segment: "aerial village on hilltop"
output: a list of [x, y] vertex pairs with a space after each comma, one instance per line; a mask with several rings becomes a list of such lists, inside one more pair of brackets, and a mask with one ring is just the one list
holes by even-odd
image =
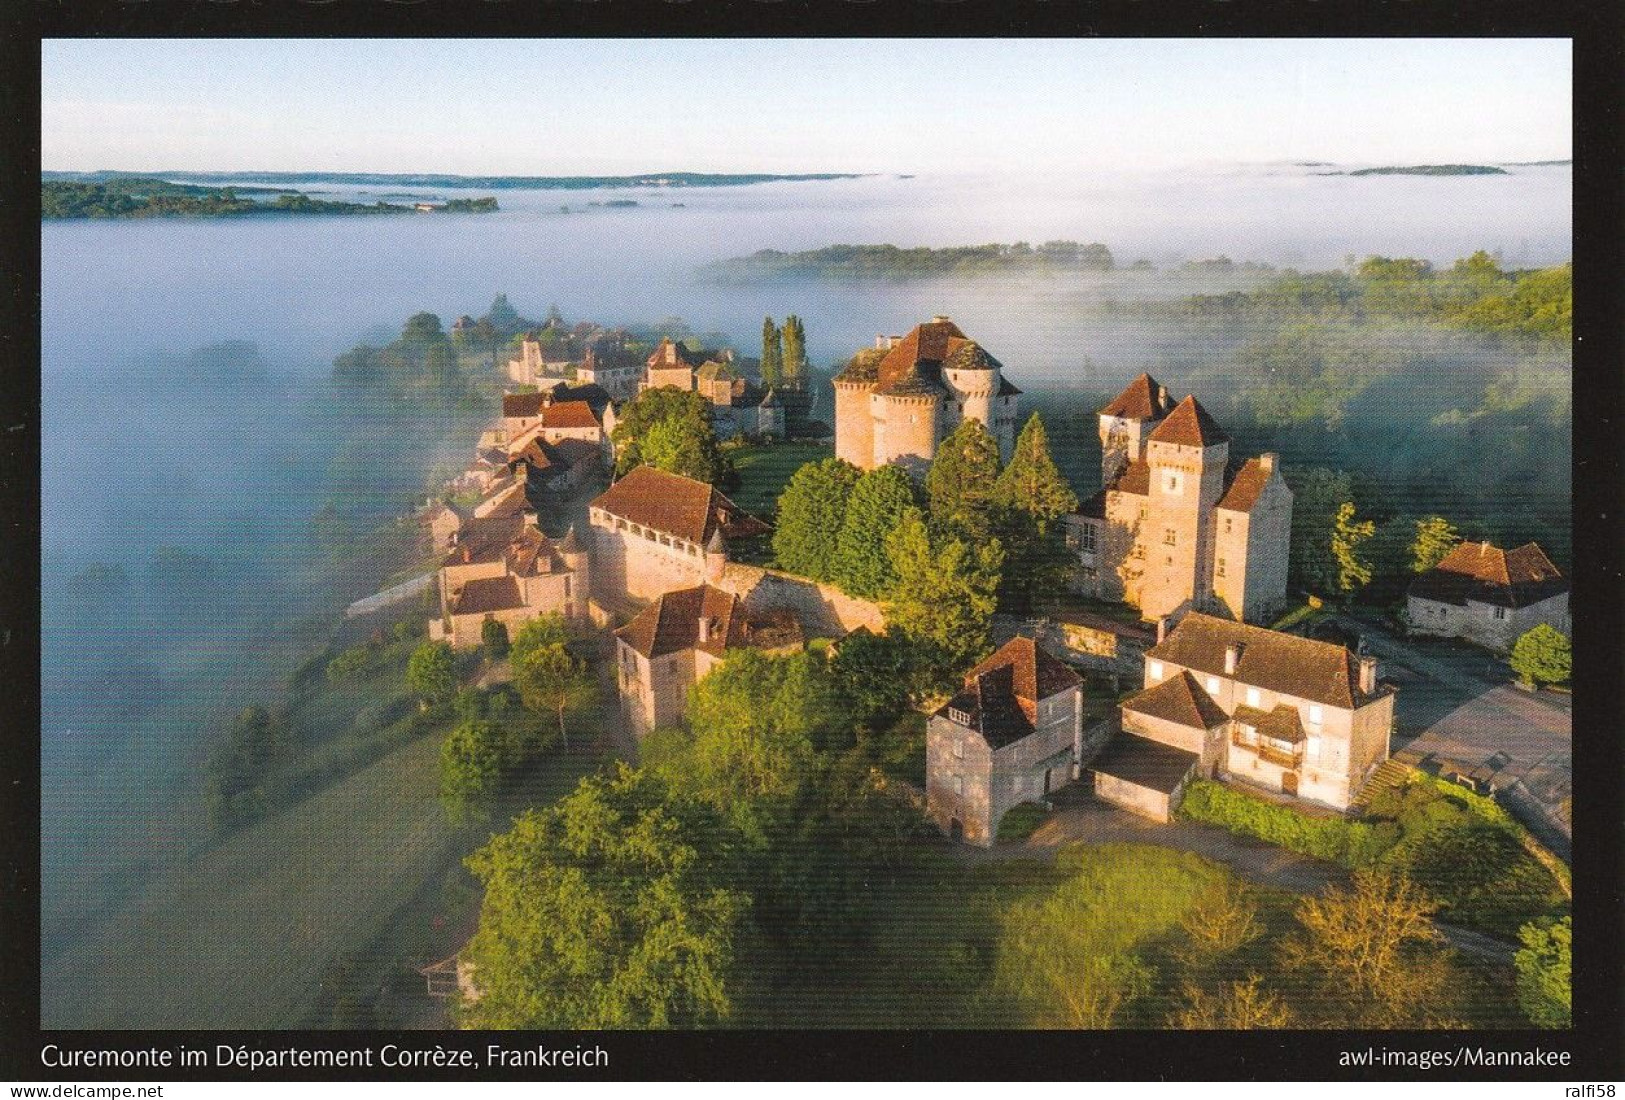
[[[923, 770], [906, 783], [919, 815], [951, 843], [987, 849], [1010, 842], [1006, 818], [1041, 819], [1036, 836], [1089, 828], [1090, 814], [1125, 812], [1144, 827], [1172, 829], [1187, 793], [1202, 785], [1198, 819], [1229, 794], [1310, 822], [1358, 818], [1380, 790], [1404, 788], [1419, 771], [1482, 794], [1506, 796], [1507, 776], [1474, 769], [1470, 754], [1396, 747], [1396, 705], [1415, 675], [1386, 676], [1383, 658], [1415, 636], [1452, 637], [1500, 654], [1538, 626], [1569, 635], [1568, 583], [1536, 544], [1511, 549], [1461, 541], [1410, 583], [1404, 639], [1369, 637], [1351, 620], [1312, 632], [1301, 625], [1310, 606], [1287, 588], [1294, 502], [1279, 454], [1242, 454], [1196, 395], [1177, 395], [1145, 373], [1097, 411], [1101, 488], [1081, 500], [1065, 488], [1042, 527], [1058, 556], [1029, 558], [1058, 591], [993, 605], [989, 588], [968, 650], [936, 649], [937, 679], [908, 700], [924, 719]], [[821, 422], [805, 367], [760, 361], [667, 338], [641, 359], [603, 329], [550, 360], [534, 335], [518, 340], [500, 413], [479, 438], [474, 462], [447, 487], [481, 499], [466, 508], [433, 501], [418, 517], [439, 556], [429, 640], [471, 651], [550, 616], [604, 639], [598, 662], [612, 752], [631, 761], [658, 731], [684, 728], [697, 686], [736, 655], [840, 654], [883, 637], [913, 638], [923, 611], [910, 611], [896, 533], [883, 533], [891, 574], [880, 584], [805, 564], [781, 537], [802, 510], [800, 480], [833, 471], [848, 491], [879, 470], [901, 502], [937, 507], [953, 454], [977, 452], [994, 472], [1029, 462], [1054, 472], [1040, 423], [1035, 451], [1008, 368], [946, 316], [938, 316], [856, 352], [833, 377], [833, 429]], [[748, 512], [712, 480], [671, 471], [659, 422], [640, 408], [661, 399], [703, 408], [714, 436], [774, 449], [834, 439], [794, 471], [773, 507]], [[1520, 791], [1527, 825], [1566, 858], [1567, 826], [1538, 795]], [[480, 998], [467, 959], [429, 968], [430, 988]], [[832, 560], [849, 549], [839, 513], [819, 536]], [[991, 532], [968, 521], [956, 529], [967, 547]]]

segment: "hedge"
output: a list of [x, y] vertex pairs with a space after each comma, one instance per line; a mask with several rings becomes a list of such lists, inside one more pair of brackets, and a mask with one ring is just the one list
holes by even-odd
[[1311, 817], [1289, 807], [1268, 802], [1209, 780], [1196, 780], [1187, 787], [1179, 812], [1182, 816], [1200, 822], [1216, 825], [1284, 848], [1353, 869], [1374, 866], [1401, 837], [1400, 826], [1389, 821], [1375, 824], [1336, 817]]

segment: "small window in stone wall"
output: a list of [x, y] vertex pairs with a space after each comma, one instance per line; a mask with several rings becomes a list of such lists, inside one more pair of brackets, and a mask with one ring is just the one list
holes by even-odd
[[952, 779], [953, 792], [957, 795], [963, 795], [963, 778], [959, 775], [955, 775]]

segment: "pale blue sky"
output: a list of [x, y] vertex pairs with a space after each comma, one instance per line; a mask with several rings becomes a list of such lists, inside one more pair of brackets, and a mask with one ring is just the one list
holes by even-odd
[[669, 170], [951, 172], [1013, 168], [1049, 171], [1162, 167], [1197, 162], [1316, 159], [1342, 162], [1425, 163], [1569, 158], [1571, 61], [1568, 40], [1126, 40], [589, 40], [54, 40], [43, 45], [42, 166], [47, 169], [372, 171], [560, 175]]

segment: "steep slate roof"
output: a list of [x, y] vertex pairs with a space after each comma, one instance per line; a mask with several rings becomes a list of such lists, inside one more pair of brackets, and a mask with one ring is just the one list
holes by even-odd
[[517, 580], [510, 576], [492, 578], [478, 578], [466, 582], [450, 603], [450, 613], [457, 614], [486, 613], [516, 608], [524, 606]]
[[546, 402], [547, 396], [539, 391], [529, 393], [504, 394], [502, 402], [503, 417], [510, 418], [534, 417], [540, 415]]
[[688, 541], [704, 545], [716, 533], [736, 537], [767, 531], [767, 526], [746, 513], [711, 485], [646, 466], [640, 466], [629, 472], [593, 501], [590, 505], [627, 520]]
[[1143, 496], [1150, 495], [1150, 464], [1144, 460], [1133, 460], [1123, 470], [1116, 481], [1109, 487], [1111, 490]]
[[[1147, 652], [1147, 660], [1161, 660], [1203, 673], [1232, 678], [1244, 684], [1349, 710], [1366, 700], [1358, 696], [1358, 670], [1355, 656], [1344, 646], [1308, 639], [1191, 611], [1163, 641]], [[1234, 642], [1243, 646], [1235, 673], [1224, 672], [1226, 646]]]
[[878, 380], [878, 365], [887, 353], [885, 348], [863, 348], [852, 356], [845, 368], [836, 375], [834, 381], [841, 382], [872, 383]]
[[[719, 656], [730, 646], [744, 645], [744, 621], [738, 610], [738, 596], [706, 584], [665, 593], [644, 609], [627, 624], [616, 631], [616, 636], [646, 658], [651, 659], [688, 649], [696, 648]], [[713, 623], [709, 641], [699, 642], [701, 619], [709, 619]]]
[[588, 402], [581, 400], [553, 402], [541, 411], [542, 425], [546, 428], [567, 429], [590, 428], [600, 427], [599, 422]]
[[1030, 638], [1015, 638], [965, 675], [964, 688], [936, 713], [945, 716], [950, 709], [961, 712], [969, 717], [969, 727], [979, 733], [992, 749], [997, 749], [1026, 737], [1034, 731], [1038, 702], [1080, 684], [1081, 680], [1071, 669], [1036, 646]]
[[1229, 437], [1193, 395], [1187, 397], [1149, 434], [1150, 441], [1200, 448], [1212, 446], [1229, 441]]
[[1166, 389], [1147, 373], [1142, 373], [1127, 386], [1118, 397], [1099, 410], [1099, 415], [1138, 420], [1159, 419], [1173, 410], [1173, 403]]
[[963, 332], [950, 321], [943, 319], [919, 324], [889, 349], [879, 363], [878, 370], [879, 380], [883, 388], [911, 374], [918, 374], [923, 365], [933, 377], [940, 375], [940, 368], [945, 359], [959, 349], [959, 342], [967, 342]]
[[699, 368], [696, 376], [699, 381], [733, 380], [741, 377], [740, 373], [735, 370], [730, 364], [715, 360], [709, 360]]
[[1570, 583], [1534, 542], [1506, 552], [1488, 543], [1464, 542], [1456, 547], [1431, 570], [1417, 577], [1410, 586], [1408, 595], [1464, 607], [1468, 600], [1508, 608], [1524, 607], [1569, 590]]
[[1234, 471], [1223, 495], [1217, 505], [1219, 509], [1237, 512], [1250, 512], [1257, 503], [1270, 478], [1259, 458], [1251, 458]]
[[1019, 395], [1023, 392], [1006, 378], [1002, 373], [1000, 379], [1000, 385], [997, 396], [1014, 396]]
[[1135, 786], [1170, 794], [1187, 778], [1200, 759], [1199, 755], [1120, 730], [1089, 766], [1093, 770]]
[[464, 522], [459, 531], [457, 543], [442, 560], [443, 567], [474, 563], [493, 562], [502, 559], [511, 543], [518, 539], [527, 526], [521, 513], [481, 517]]
[[1182, 671], [1176, 676], [1170, 677], [1140, 692], [1123, 703], [1123, 709], [1168, 721], [1190, 728], [1209, 730], [1228, 720], [1225, 713], [1187, 671]]

